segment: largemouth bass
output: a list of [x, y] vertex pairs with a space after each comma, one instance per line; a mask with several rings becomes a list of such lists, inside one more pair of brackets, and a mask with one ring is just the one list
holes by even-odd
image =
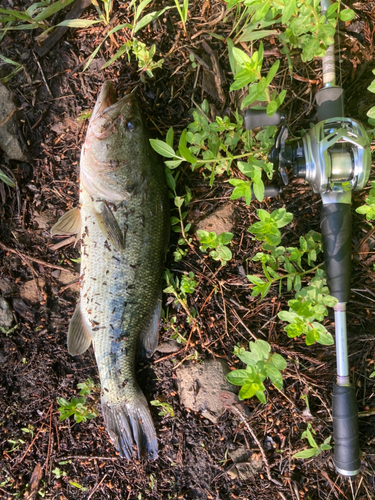
[[150, 146], [148, 136], [136, 98], [131, 93], [117, 102], [116, 93], [111, 82], [105, 82], [100, 92], [90, 120], [80, 162], [80, 209], [76, 208], [64, 215], [52, 228], [52, 234], [79, 234], [82, 240], [80, 300], [71, 320], [68, 333], [68, 350], [71, 355], [82, 354], [92, 342], [100, 377], [102, 411], [110, 438], [121, 456], [130, 459], [136, 447], [139, 457], [146, 453], [149, 458], [156, 458], [158, 451], [156, 433], [147, 402], [136, 380], [135, 371], [136, 353], [139, 347], [149, 354], [156, 349], [161, 305], [161, 281], [169, 230], [169, 206], [163, 166]]

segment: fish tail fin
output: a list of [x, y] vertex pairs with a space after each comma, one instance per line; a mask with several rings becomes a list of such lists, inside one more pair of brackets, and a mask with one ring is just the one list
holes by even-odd
[[158, 455], [158, 446], [155, 428], [146, 399], [141, 392], [136, 400], [130, 399], [125, 402], [116, 403], [108, 402], [102, 396], [102, 411], [108, 432], [112, 442], [122, 458], [132, 459], [135, 448], [140, 459], [142, 455], [146, 455], [148, 459], [156, 459]]

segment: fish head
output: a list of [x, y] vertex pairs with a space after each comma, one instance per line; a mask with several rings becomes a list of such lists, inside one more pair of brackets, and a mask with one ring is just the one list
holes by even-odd
[[116, 202], [126, 200], [130, 193], [143, 183], [146, 173], [142, 171], [142, 166], [150, 162], [142, 162], [142, 157], [149, 154], [150, 148], [148, 136], [139, 104], [134, 94], [128, 94], [118, 101], [113, 84], [108, 80], [103, 86], [99, 94], [90, 120], [84, 145], [82, 149], [80, 171], [82, 185], [91, 195], [106, 199], [107, 201]]

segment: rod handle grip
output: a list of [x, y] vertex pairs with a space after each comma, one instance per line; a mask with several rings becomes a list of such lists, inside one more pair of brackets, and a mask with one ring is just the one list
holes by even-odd
[[268, 116], [265, 110], [253, 109], [247, 109], [244, 113], [244, 122], [246, 130], [251, 130], [259, 127], [270, 126], [274, 125], [275, 127], [281, 123], [281, 115], [279, 112], [275, 112], [273, 116]]
[[351, 262], [351, 205], [342, 203], [323, 204], [321, 215], [321, 229], [325, 266], [327, 277], [327, 282], [331, 295], [337, 298], [339, 302], [347, 303], [350, 296]]
[[334, 461], [337, 471], [344, 476], [353, 476], [359, 473], [361, 467], [359, 441], [358, 416], [358, 412], [354, 388], [351, 386], [340, 386], [335, 384], [333, 390], [333, 425], [334, 447]]

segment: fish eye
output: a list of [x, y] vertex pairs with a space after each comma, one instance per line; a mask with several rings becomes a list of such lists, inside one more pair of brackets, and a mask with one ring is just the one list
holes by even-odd
[[131, 132], [135, 130], [139, 125], [139, 124], [138, 120], [134, 119], [131, 119], [127, 121], [126, 126], [127, 130]]

